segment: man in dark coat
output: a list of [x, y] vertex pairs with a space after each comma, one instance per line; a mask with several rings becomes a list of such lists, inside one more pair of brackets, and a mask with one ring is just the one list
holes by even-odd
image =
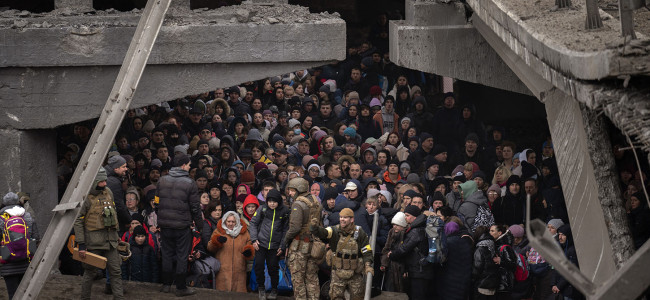
[[[174, 166], [169, 173], [161, 178], [158, 183], [156, 197], [159, 201], [158, 214], [158, 224], [161, 229], [162, 257], [162, 277], [163, 285], [162, 292], [169, 292], [173, 280], [176, 284], [176, 296], [193, 295], [196, 291], [186, 286], [187, 264], [192, 245], [192, 226], [195, 226], [195, 231], [199, 233], [203, 223], [200, 207], [200, 198], [196, 182], [189, 177], [190, 159], [188, 155], [181, 154], [174, 157]], [[176, 261], [175, 276], [173, 268], [174, 261]]]
[[388, 258], [394, 261], [403, 261], [406, 265], [407, 273], [410, 283], [410, 291], [409, 298], [414, 300], [421, 299], [429, 299], [431, 292], [431, 282], [433, 279], [433, 265], [420, 263], [422, 259], [426, 258], [428, 251], [428, 243], [425, 232], [426, 220], [426, 216], [422, 214], [420, 208], [414, 205], [410, 205], [405, 208], [406, 221], [410, 224], [405, 234], [403, 243], [394, 251], [388, 252]]
[[335, 115], [332, 108], [332, 104], [329, 102], [322, 102], [320, 105], [320, 114], [313, 119], [313, 126], [324, 127], [331, 130], [335, 130], [335, 126], [339, 121]]
[[122, 186], [122, 179], [128, 170], [126, 161], [121, 155], [116, 155], [108, 158], [108, 163], [105, 168], [107, 175], [107, 180], [106, 180], [108, 188], [112, 191], [118, 217], [118, 221], [120, 225], [119, 234], [121, 235], [126, 228], [123, 226], [130, 224], [131, 220], [131, 216], [126, 207], [125, 202], [125, 191]]
[[449, 92], [444, 95], [444, 103], [442, 108], [435, 113], [433, 120], [432, 133], [436, 141], [436, 143], [445, 145], [452, 153], [456, 153], [459, 148], [459, 144], [458, 129], [461, 123], [461, 115], [458, 109], [454, 107], [455, 101], [454, 93]]

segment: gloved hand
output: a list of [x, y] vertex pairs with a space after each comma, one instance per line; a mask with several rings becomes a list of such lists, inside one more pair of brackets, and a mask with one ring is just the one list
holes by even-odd
[[81, 251], [86, 251], [86, 245], [84, 244], [78, 244], [78, 250]]
[[225, 244], [227, 241], [227, 237], [223, 236], [218, 236], [217, 239], [217, 241], [223, 244]]
[[365, 274], [369, 273], [374, 276], [374, 269], [370, 263], [368, 261], [365, 265]]
[[319, 224], [318, 219], [314, 218], [310, 220], [310, 231], [313, 232], [317, 230], [319, 226]]
[[252, 251], [250, 249], [247, 249], [241, 253], [246, 257], [250, 257], [252, 255]]

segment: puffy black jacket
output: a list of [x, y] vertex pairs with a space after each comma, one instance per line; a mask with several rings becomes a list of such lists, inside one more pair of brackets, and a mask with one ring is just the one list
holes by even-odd
[[157, 258], [154, 249], [148, 244], [146, 242], [142, 245], [137, 245], [134, 238], [131, 242], [131, 248], [130, 248], [132, 255], [127, 261], [122, 264], [122, 279], [127, 280], [143, 282], [150, 282], [157, 283], [159, 275]]
[[488, 233], [484, 233], [479, 237], [474, 254], [472, 274], [476, 288], [493, 289], [498, 289], [500, 280], [499, 271], [499, 267], [494, 263], [493, 259], [495, 256], [495, 244], [492, 237]]
[[[374, 215], [370, 215], [367, 211], [365, 207], [361, 206], [354, 213], [355, 224], [360, 226], [368, 235], [370, 237], [372, 233], [373, 224], [374, 220]], [[387, 219], [382, 215], [380, 209], [376, 212], [379, 213], [378, 220], [378, 224], [376, 240], [376, 245], [370, 245], [375, 249], [382, 249], [386, 243], [388, 235], [389, 227]]]
[[[189, 177], [189, 173], [179, 167], [175, 167], [170, 170], [168, 175], [161, 177], [158, 183], [156, 194], [159, 198], [158, 215], [158, 225], [162, 228], [183, 229], [188, 228], [193, 225], [193, 221], [197, 224], [203, 224], [200, 208], [200, 197], [196, 183]], [[200, 232], [201, 225], [196, 227]]]
[[500, 258], [499, 271], [501, 280], [498, 291], [511, 291], [514, 285], [514, 273], [517, 266], [517, 261], [516, 254], [512, 246], [514, 241], [514, 238], [510, 231], [507, 231], [495, 240], [495, 245], [497, 254]]
[[428, 255], [428, 243], [425, 232], [426, 220], [426, 215], [419, 215], [412, 223], [405, 234], [403, 243], [394, 251], [391, 254], [389, 258], [394, 261], [400, 261], [405, 264], [410, 278], [414, 278], [433, 279], [433, 265], [422, 260]]
[[517, 195], [513, 195], [508, 189], [506, 195], [495, 201], [492, 207], [493, 215], [495, 219], [495, 223], [500, 224], [504, 224], [508, 226], [515, 224], [522, 224], [524, 220], [524, 199], [522, 191]]
[[462, 300], [468, 298], [471, 285], [472, 265], [467, 262], [472, 261], [473, 253], [473, 241], [466, 231], [462, 230], [451, 234], [447, 236], [447, 260], [442, 268], [442, 276], [438, 279], [440, 299], [457, 299]]
[[250, 236], [251, 242], [259, 241], [259, 247], [262, 247], [266, 249], [279, 249], [286, 245], [285, 240], [285, 235], [289, 228], [289, 218], [290, 210], [279, 201], [277, 209], [270, 209], [266, 204], [258, 208], [251, 220], [248, 229]]

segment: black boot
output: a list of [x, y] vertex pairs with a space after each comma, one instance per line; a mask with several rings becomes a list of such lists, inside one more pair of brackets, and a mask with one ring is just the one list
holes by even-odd
[[176, 289], [175, 295], [177, 296], [175, 297], [181, 297], [188, 296], [196, 294], [196, 290], [194, 288], [190, 288], [186, 287], [185, 289]]
[[176, 293], [175, 293], [177, 297], [182, 297], [192, 295], [196, 293], [196, 290], [192, 288], [188, 288], [186, 285], [186, 274], [184, 273], [178, 273], [180, 274], [176, 274], [174, 279], [176, 286]]
[[258, 289], [259, 299], [260, 300], [264, 300], [268, 299], [266, 297], [266, 293], [265, 289], [262, 288]]
[[171, 291], [171, 285], [173, 281], [173, 273], [167, 272], [162, 272], [161, 275], [161, 280], [163, 284], [163, 285], [160, 290], [160, 292], [165, 293], [170, 293]]
[[276, 300], [277, 298], [278, 293], [277, 289], [272, 289], [269, 295], [268, 295], [267, 299], [272, 300]]
[[111, 295], [112, 295], [112, 289], [111, 284], [108, 283], [105, 285], [104, 294]]

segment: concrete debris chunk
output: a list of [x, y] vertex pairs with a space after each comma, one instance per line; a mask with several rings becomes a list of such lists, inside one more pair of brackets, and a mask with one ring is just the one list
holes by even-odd
[[275, 24], [280, 22], [279, 20], [273, 17], [268, 17], [267, 20], [270, 24]]

